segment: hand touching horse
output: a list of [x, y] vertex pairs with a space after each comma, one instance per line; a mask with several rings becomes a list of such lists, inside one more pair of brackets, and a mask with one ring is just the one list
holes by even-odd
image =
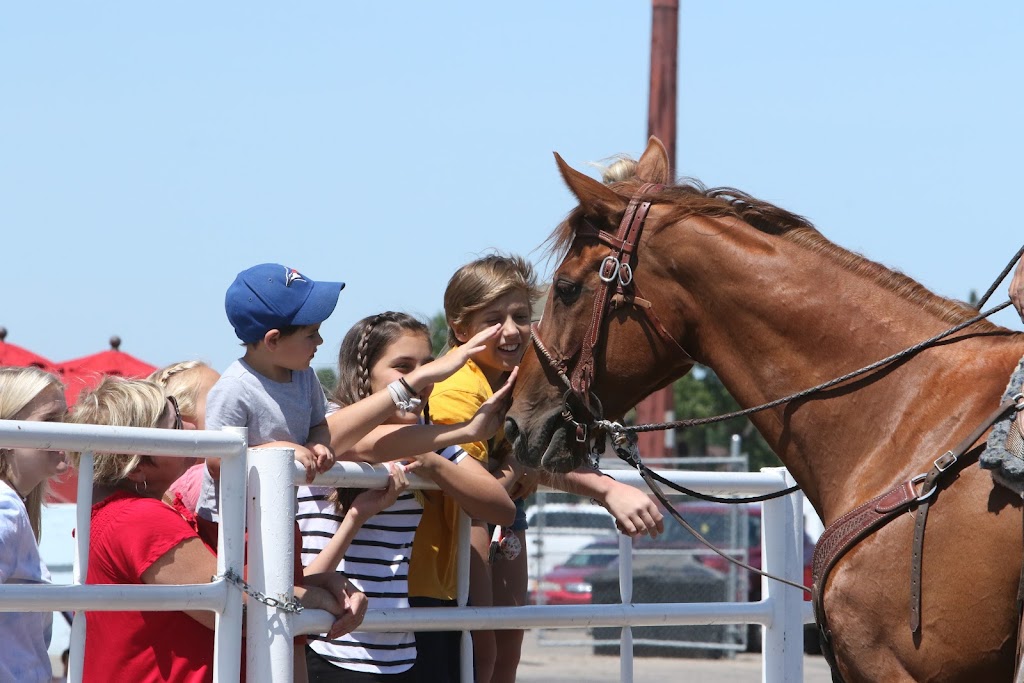
[[[912, 280], [831, 243], [802, 218], [732, 189], [708, 190], [694, 184], [670, 186], [665, 149], [654, 138], [639, 161], [635, 178], [608, 187], [574, 170], [556, 156], [559, 170], [580, 204], [552, 236], [553, 247], [565, 256], [555, 273], [538, 335], [551, 357], [550, 363], [531, 351], [523, 360], [505, 430], [522, 462], [557, 470], [570, 469], [585, 456], [574, 444], [580, 431], [562, 415], [590, 411], [618, 417], [649, 393], [682, 376], [696, 361], [711, 367], [743, 407], [754, 406], [839, 376], [913, 345], [973, 316], [973, 309], [932, 294]], [[994, 483], [988, 473], [968, 465], [934, 499], [927, 528], [923, 567], [921, 630], [914, 636], [908, 626], [912, 516], [902, 515], [858, 545], [838, 562], [823, 592], [840, 672], [846, 681], [991, 681], [1011, 679], [1018, 623], [1015, 605], [1022, 555], [1021, 498]], [[1024, 351], [1022, 335], [981, 321], [930, 348], [837, 387], [750, 417], [827, 523], [929, 467], [935, 459], [971, 432], [999, 403], [1008, 378]], [[607, 261], [628, 246], [631, 284], [598, 315], [595, 300], [612, 270]], [[624, 213], [638, 211], [637, 201], [648, 215], [633, 245], [614, 241]], [[569, 375], [587, 354], [583, 400], [568, 398], [555, 367]]]

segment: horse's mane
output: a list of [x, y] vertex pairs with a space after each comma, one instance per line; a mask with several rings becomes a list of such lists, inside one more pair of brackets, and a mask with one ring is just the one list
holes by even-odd
[[[885, 289], [920, 307], [946, 323], [957, 324], [975, 316], [977, 311], [962, 302], [938, 296], [909, 277], [830, 242], [807, 219], [736, 189], [728, 187], [708, 188], [695, 179], [683, 179], [680, 183], [647, 195], [653, 203], [674, 205], [667, 221], [674, 223], [690, 216], [717, 218], [736, 218], [765, 233], [773, 235], [828, 258], [846, 270], [869, 278]], [[567, 254], [575, 236], [575, 227], [583, 217], [583, 209], [577, 206], [555, 230], [546, 242], [550, 255], [560, 260]], [[613, 183], [608, 186], [627, 200], [639, 189], [640, 180], [632, 179]], [[993, 331], [997, 327], [985, 320], [978, 323], [980, 331]]]

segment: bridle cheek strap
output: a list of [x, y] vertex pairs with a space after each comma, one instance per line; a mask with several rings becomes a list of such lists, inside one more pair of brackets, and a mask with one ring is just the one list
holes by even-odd
[[[603, 320], [614, 290], [624, 295], [623, 287], [632, 283], [632, 272], [634, 251], [652, 202], [642, 199], [643, 195], [649, 191], [661, 189], [661, 185], [647, 183], [632, 197], [622, 217], [617, 234], [610, 244], [617, 253], [605, 258], [601, 265], [599, 275], [605, 287], [599, 289], [594, 298], [591, 320], [582, 345], [580, 356], [571, 376], [571, 385], [589, 411], [590, 405], [589, 395], [594, 376], [595, 350], [600, 341]], [[598, 231], [597, 236], [604, 243], [603, 232]]]

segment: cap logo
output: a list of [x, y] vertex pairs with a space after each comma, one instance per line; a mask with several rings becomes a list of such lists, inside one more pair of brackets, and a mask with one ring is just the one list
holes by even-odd
[[285, 281], [286, 287], [290, 287], [293, 282], [307, 282], [303, 277], [298, 271], [294, 269], [290, 269], [286, 268], [286, 272]]

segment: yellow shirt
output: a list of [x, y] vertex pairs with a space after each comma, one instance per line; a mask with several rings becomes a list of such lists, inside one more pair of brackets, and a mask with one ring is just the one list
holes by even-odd
[[[456, 599], [457, 585], [457, 527], [460, 510], [456, 502], [446, 495], [433, 491], [426, 499], [422, 516], [414, 538], [408, 583], [410, 596], [450, 600]], [[429, 398], [429, 410], [431, 422], [441, 424], [452, 424], [469, 420], [493, 393], [488, 381], [478, 366], [472, 360], [446, 380], [436, 384]], [[489, 449], [488, 442], [473, 442], [461, 445], [470, 455], [486, 465]], [[503, 433], [499, 432], [495, 439], [503, 439]]]

